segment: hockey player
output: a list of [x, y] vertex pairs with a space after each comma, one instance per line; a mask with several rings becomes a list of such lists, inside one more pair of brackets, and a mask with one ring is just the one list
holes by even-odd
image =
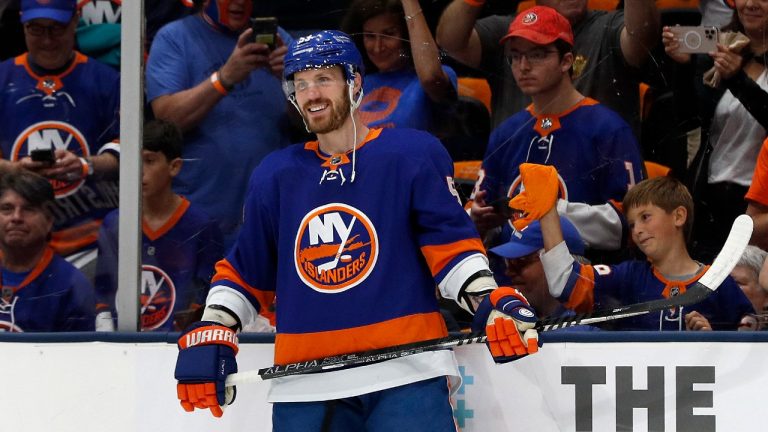
[[[522, 295], [512, 288], [497, 288], [489, 271], [483, 247], [452, 186], [452, 162], [438, 140], [425, 132], [401, 129], [368, 129], [361, 123], [358, 108], [364, 71], [360, 54], [346, 33], [324, 30], [291, 43], [285, 62], [284, 87], [287, 96], [318, 139], [271, 153], [252, 174], [244, 212], [244, 226], [231, 252], [218, 265], [201, 322], [192, 325], [180, 339], [176, 373], [179, 400], [186, 411], [209, 408], [216, 417], [222, 414], [221, 406], [232, 402], [235, 394], [224, 387], [226, 376], [236, 371], [236, 332], [276, 301], [275, 364], [284, 364], [438, 338], [447, 334], [434, 293], [435, 287], [471, 312], [480, 305], [491, 314], [475, 318], [484, 326], [488, 321], [489, 347], [496, 362], [513, 360], [538, 350], [534, 313]], [[273, 403], [273, 426], [280, 431], [318, 431], [323, 423], [335, 430], [402, 430], [456, 431], [449, 402], [449, 388], [456, 389], [459, 375], [452, 351], [436, 351], [399, 358], [362, 367], [324, 373], [277, 378], [273, 383], [267, 399]]]
[[497, 239], [505, 242], [509, 237], [508, 217], [490, 203], [516, 195], [520, 187], [519, 165], [528, 162], [555, 166], [560, 174], [561, 199], [557, 203], [558, 212], [569, 219], [576, 227], [589, 249], [614, 251], [620, 249], [625, 238], [625, 228], [621, 212], [617, 206], [630, 186], [643, 179], [643, 164], [638, 145], [629, 126], [619, 115], [576, 90], [572, 82], [571, 71], [576, 60], [573, 51], [574, 37], [568, 20], [552, 8], [536, 6], [518, 15], [511, 23], [508, 33], [500, 42], [504, 44], [510, 67], [520, 89], [532, 98], [532, 105], [506, 120], [492, 132], [473, 199], [471, 215], [481, 233], [503, 227], [502, 236]]
[[[708, 267], [692, 259], [686, 249], [686, 239], [690, 233], [693, 216], [693, 202], [690, 194], [684, 185], [671, 177], [658, 177], [641, 182], [628, 192], [623, 202], [633, 241], [646, 256], [647, 260], [629, 260], [613, 266], [581, 264], [573, 260], [564, 241], [556, 208], [558, 175], [555, 167], [524, 163], [520, 169], [525, 190], [510, 201], [510, 206], [523, 211], [526, 216], [513, 223], [520, 229], [532, 220], [540, 219], [545, 252], [541, 259], [551, 294], [556, 297], [567, 307], [581, 313], [671, 297], [683, 293], [702, 276]], [[617, 321], [614, 329], [621, 330], [736, 330], [742, 324], [749, 326], [754, 312], [753, 307], [731, 277], [727, 277], [714, 293], [700, 302], [686, 307], [675, 307], [656, 313], [646, 314]]]

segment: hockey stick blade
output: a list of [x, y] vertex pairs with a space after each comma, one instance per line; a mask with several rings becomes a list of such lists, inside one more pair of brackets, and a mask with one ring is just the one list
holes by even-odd
[[[749, 216], [741, 215], [735, 220], [730, 233], [722, 249], [706, 273], [692, 286], [681, 295], [617, 308], [590, 313], [537, 321], [535, 329], [544, 332], [577, 325], [582, 325], [619, 319], [674, 307], [683, 306], [698, 303], [714, 292], [730, 273], [740, 258], [751, 236], [753, 223]], [[300, 362], [232, 374], [227, 377], [226, 384], [228, 386], [294, 375], [324, 372], [371, 364], [430, 351], [442, 350], [468, 344], [483, 343], [487, 340], [483, 333], [470, 333], [461, 335], [423, 341], [403, 345]]]
[[484, 333], [469, 333], [460, 335], [428, 340], [407, 344], [361, 352], [328, 357], [320, 359], [294, 363], [286, 365], [275, 365], [271, 367], [237, 373], [229, 375], [226, 380], [226, 387], [248, 382], [260, 381], [292, 375], [324, 372], [371, 364], [430, 351], [442, 350], [468, 344], [483, 343], [487, 340]]
[[536, 329], [540, 331], [546, 331], [578, 325], [584, 325], [641, 315], [652, 312], [680, 306], [686, 306], [697, 303], [703, 300], [716, 290], [734, 268], [741, 257], [751, 237], [753, 226], [751, 217], [744, 215], [739, 215], [735, 220], [724, 245], [712, 264], [702, 277], [682, 294], [677, 296], [591, 313], [546, 319], [537, 322]]

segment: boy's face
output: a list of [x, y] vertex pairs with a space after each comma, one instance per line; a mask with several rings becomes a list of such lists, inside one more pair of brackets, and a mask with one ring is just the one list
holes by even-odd
[[666, 255], [675, 241], [684, 241], [683, 227], [687, 217], [684, 207], [679, 207], [669, 213], [654, 204], [643, 204], [626, 210], [627, 219], [633, 241], [647, 257], [653, 261]]
[[181, 159], [177, 158], [169, 161], [162, 152], [155, 152], [147, 150], [142, 150], [142, 196], [145, 198], [156, 196], [170, 189], [172, 180], [178, 173], [181, 167]]

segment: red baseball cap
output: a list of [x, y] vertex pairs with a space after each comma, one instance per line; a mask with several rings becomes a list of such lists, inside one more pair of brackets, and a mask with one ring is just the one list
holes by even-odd
[[502, 44], [511, 37], [520, 37], [539, 45], [546, 45], [551, 43], [558, 39], [562, 40], [572, 46], [574, 45], [574, 38], [571, 26], [568, 20], [554, 9], [546, 6], [535, 6], [518, 14], [511, 23], [507, 33], [498, 43]]

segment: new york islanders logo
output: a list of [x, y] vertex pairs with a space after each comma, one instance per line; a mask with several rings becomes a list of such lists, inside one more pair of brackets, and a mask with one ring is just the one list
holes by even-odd
[[[30, 154], [32, 150], [41, 149], [62, 149], [70, 151], [76, 155], [86, 157], [91, 156], [87, 141], [82, 133], [74, 126], [65, 122], [53, 121], [45, 121], [31, 125], [18, 135], [12, 147], [11, 161], [17, 161]], [[56, 198], [62, 198], [75, 192], [85, 183], [85, 179], [81, 178], [70, 182], [52, 179], [50, 181], [54, 189]]]
[[172, 317], [176, 299], [176, 289], [174, 284], [170, 277], [161, 269], [157, 267], [149, 265], [142, 265], [141, 294], [140, 298], [141, 304], [141, 331], [148, 331], [154, 330], [162, 326]]
[[295, 264], [297, 273], [303, 282], [314, 290], [324, 293], [336, 293], [345, 291], [358, 285], [368, 277], [375, 266], [378, 255], [378, 238], [375, 228], [367, 216], [357, 209], [342, 203], [333, 203], [313, 209], [302, 220], [297, 233], [295, 245]]

